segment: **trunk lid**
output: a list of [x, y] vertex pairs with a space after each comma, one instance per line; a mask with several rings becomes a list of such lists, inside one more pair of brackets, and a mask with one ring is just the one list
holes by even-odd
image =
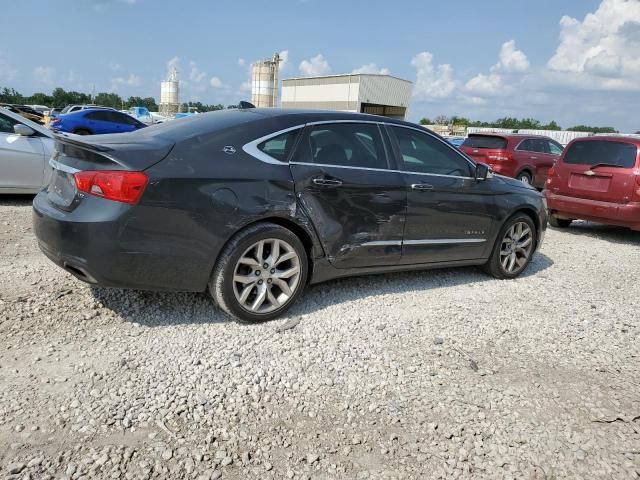
[[50, 181], [46, 190], [49, 201], [55, 206], [64, 210], [73, 210], [81, 200], [73, 176], [77, 171], [96, 170], [113, 170], [142, 171], [147, 169], [164, 159], [171, 151], [175, 142], [157, 136], [153, 137], [128, 134], [114, 134], [86, 137], [81, 137], [74, 135], [56, 135], [55, 150], [49, 164], [53, 169]]
[[636, 180], [634, 172], [638, 162], [638, 149], [634, 143], [621, 140], [611, 140], [590, 139], [577, 141], [569, 146], [555, 167], [557, 180], [553, 182], [552, 191], [562, 195], [599, 201], [624, 204], [632, 200], [636, 184]]

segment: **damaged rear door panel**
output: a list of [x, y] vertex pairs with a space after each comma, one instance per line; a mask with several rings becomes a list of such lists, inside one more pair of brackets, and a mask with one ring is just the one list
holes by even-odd
[[311, 219], [330, 263], [337, 268], [352, 268], [394, 265], [401, 260], [403, 234], [406, 210], [406, 191], [401, 173], [389, 169], [386, 144], [376, 123], [323, 123], [311, 125], [306, 128], [290, 163], [298, 200]]

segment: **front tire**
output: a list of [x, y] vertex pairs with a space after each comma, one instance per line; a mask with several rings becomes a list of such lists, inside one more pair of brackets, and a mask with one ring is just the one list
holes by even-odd
[[487, 263], [483, 266], [483, 270], [497, 279], [510, 279], [515, 278], [523, 272], [529, 264], [535, 249], [537, 238], [537, 230], [532, 218], [523, 213], [518, 213], [508, 219], [501, 229], [491, 255]]
[[288, 229], [272, 223], [261, 223], [249, 227], [237, 233], [223, 250], [215, 266], [209, 285], [209, 292], [218, 305], [233, 318], [242, 323], [254, 323], [268, 321], [281, 315], [289, 309], [301, 295], [307, 282], [308, 272], [308, 259], [304, 246], [298, 237]]

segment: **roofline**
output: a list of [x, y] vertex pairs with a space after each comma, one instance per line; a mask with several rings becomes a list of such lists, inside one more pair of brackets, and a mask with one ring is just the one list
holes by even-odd
[[315, 76], [297, 77], [293, 77], [282, 79], [283, 82], [293, 80], [306, 80], [311, 79], [330, 78], [334, 78], [356, 76], [361, 76], [384, 77], [392, 78], [394, 79], [411, 84], [414, 82], [395, 76], [386, 74], [364, 73], [348, 73], [346, 74], [325, 75]]

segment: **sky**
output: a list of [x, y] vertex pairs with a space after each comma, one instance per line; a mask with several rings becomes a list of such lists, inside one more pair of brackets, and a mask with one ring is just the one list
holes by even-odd
[[631, 133], [640, 129], [640, 0], [458, 0], [454, 3], [432, 0], [273, 0], [269, 2], [254, 0], [23, 0], [3, 3], [0, 19], [0, 87], [12, 87], [26, 95], [59, 87], [87, 92], [115, 91], [122, 96], [153, 96], [159, 100], [159, 83], [175, 65], [181, 81], [181, 101], [230, 104], [250, 99], [249, 70], [251, 62], [282, 52], [281, 78], [354, 72], [388, 73], [414, 82], [409, 120], [453, 114], [486, 121], [508, 116], [537, 118], [545, 123], [554, 120], [565, 128], [579, 124], [613, 127]]

